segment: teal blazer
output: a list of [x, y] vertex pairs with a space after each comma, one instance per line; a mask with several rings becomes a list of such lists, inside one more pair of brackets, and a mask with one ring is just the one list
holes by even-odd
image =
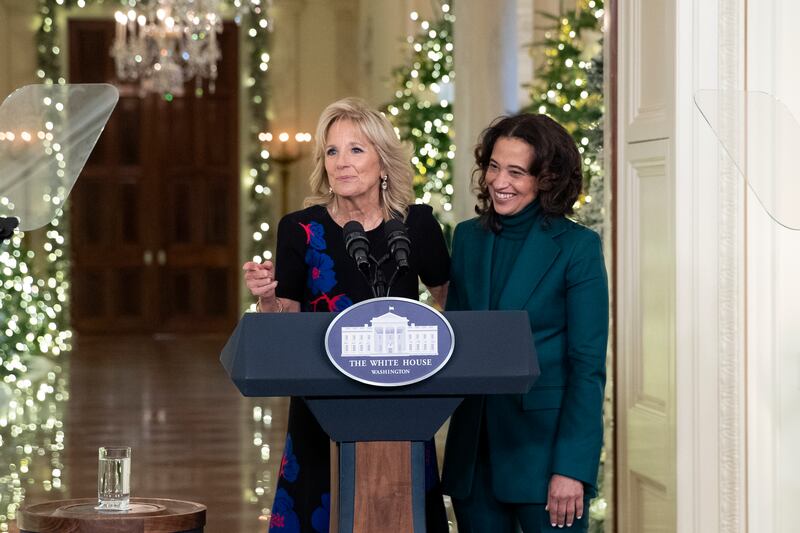
[[[493, 493], [501, 501], [511, 503], [546, 503], [549, 480], [556, 473], [582, 481], [588, 497], [596, 495], [596, 480], [603, 439], [603, 409], [608, 321], [608, 286], [600, 238], [596, 233], [563, 217], [557, 217], [543, 225], [540, 219], [535, 222], [521, 249], [500, 297], [498, 308], [504, 310], [528, 310], [541, 375], [527, 394], [469, 397], [457, 409], [451, 419], [446, 445], [442, 480], [444, 492], [455, 498], [466, 499], [471, 490], [482, 420], [486, 423]], [[477, 218], [458, 224], [453, 237], [451, 277], [446, 308], [450, 310], [485, 310], [489, 308], [491, 263], [495, 234], [483, 228]]]

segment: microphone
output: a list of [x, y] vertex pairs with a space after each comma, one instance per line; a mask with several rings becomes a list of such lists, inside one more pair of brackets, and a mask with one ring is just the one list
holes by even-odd
[[368, 274], [370, 265], [369, 260], [369, 252], [370, 244], [363, 227], [358, 221], [349, 221], [344, 225], [343, 230], [344, 243], [347, 251], [351, 258], [353, 258], [357, 266], [363, 273]]
[[410, 244], [411, 242], [406, 230], [405, 226], [401, 220], [393, 218], [386, 222], [384, 229], [389, 250], [397, 265], [397, 270], [399, 274], [405, 273], [409, 268]]

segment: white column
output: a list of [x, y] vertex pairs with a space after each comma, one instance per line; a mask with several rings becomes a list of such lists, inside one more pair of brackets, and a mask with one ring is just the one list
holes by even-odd
[[454, 111], [457, 149], [453, 179], [454, 192], [454, 216], [457, 222], [473, 216], [474, 197], [471, 190], [471, 180], [474, 161], [473, 150], [479, 135], [497, 116], [518, 110], [517, 45], [515, 14], [516, 0], [499, 0], [495, 2], [477, 2], [456, 4], [453, 10], [456, 18], [454, 30], [454, 58], [456, 69]]
[[407, 33], [407, 22], [412, 9], [397, 0], [372, 0], [368, 2], [359, 2], [359, 32], [358, 39], [359, 61], [359, 73], [356, 81], [360, 84], [359, 93], [367, 100], [375, 106], [383, 105], [392, 99], [395, 89], [391, 74], [394, 69], [406, 63], [409, 55], [409, 45], [406, 41]]
[[[321, 76], [326, 74], [324, 70], [327, 58], [321, 52], [319, 58], [306, 64], [301, 54], [308, 48], [307, 38], [308, 32], [303, 22], [308, 18], [307, 12], [314, 10], [306, 0], [279, 0], [274, 7], [275, 28], [271, 36], [270, 87], [269, 117], [270, 121], [270, 129], [274, 132], [291, 129], [312, 132], [316, 121], [301, 120], [301, 113], [307, 99], [302, 88], [304, 71], [307, 69]], [[308, 195], [309, 189], [305, 161], [291, 165], [288, 192], [288, 211], [299, 209], [303, 198]], [[279, 200], [281, 196], [279, 175], [280, 166], [272, 162], [274, 209], [284, 209]], [[328, 32], [320, 32], [314, 42], [323, 43], [332, 38], [330, 29]], [[325, 94], [327, 87], [323, 86], [318, 89], [318, 94]]]
[[[359, 57], [357, 28], [358, 12], [355, 0], [332, 2], [324, 0], [277, 0], [275, 7], [275, 31], [273, 35], [273, 59], [270, 64], [272, 125], [276, 128], [293, 129], [314, 133], [320, 113], [329, 103], [346, 96], [361, 96], [358, 71]], [[303, 200], [309, 193], [308, 177], [314, 167], [309, 146], [305, 157], [291, 167], [289, 194], [290, 209], [300, 209]]]
[[516, 55], [517, 84], [516, 92], [517, 108], [522, 108], [530, 103], [529, 89], [522, 85], [532, 83], [534, 77], [535, 62], [527, 46], [535, 41], [535, 26], [536, 20], [534, 0], [518, 0], [516, 8]]

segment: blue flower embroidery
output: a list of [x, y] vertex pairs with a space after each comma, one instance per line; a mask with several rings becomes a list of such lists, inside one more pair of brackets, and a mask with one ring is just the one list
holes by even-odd
[[313, 511], [311, 520], [313, 529], [319, 533], [328, 533], [329, 529], [330, 513], [330, 494], [325, 492], [322, 496], [322, 505]]
[[300, 521], [298, 516], [294, 510], [294, 501], [284, 489], [279, 488], [276, 493], [271, 515], [269, 531], [277, 531], [293, 533], [300, 533]]
[[332, 311], [339, 312], [345, 310], [353, 304], [352, 300], [344, 294], [341, 294], [331, 298], [331, 303], [333, 308]]
[[319, 252], [311, 248], [306, 251], [305, 262], [308, 268], [307, 284], [313, 294], [325, 293], [331, 290], [336, 284], [336, 277], [333, 268], [334, 264], [332, 259], [327, 255]]
[[317, 222], [312, 221], [308, 224], [299, 223], [306, 233], [306, 244], [318, 251], [324, 250], [327, 246], [324, 237], [324, 227]]
[[290, 482], [296, 481], [300, 468], [293, 450], [291, 435], [287, 434], [287, 437], [279, 471], [279, 476]]

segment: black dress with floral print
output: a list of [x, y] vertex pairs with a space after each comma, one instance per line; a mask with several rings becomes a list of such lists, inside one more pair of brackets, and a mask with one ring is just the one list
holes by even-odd
[[[302, 312], [339, 312], [353, 304], [372, 297], [371, 290], [345, 249], [342, 228], [336, 224], [323, 206], [313, 206], [283, 217], [278, 228], [276, 262], [277, 296], [300, 302]], [[330, 509], [329, 440], [304, 402], [298, 398], [291, 398], [287, 435], [271, 517], [270, 532], [317, 533], [328, 531]], [[419, 280], [428, 286], [440, 286], [449, 280], [449, 256], [441, 230], [429, 206], [411, 205], [405, 221], [411, 241], [410, 270], [393, 285], [390, 295], [418, 299]], [[428, 532], [447, 532], [448, 528], [439, 481], [437, 462], [433, 441], [426, 442], [426, 496], [427, 528]], [[372, 256], [381, 257], [388, 251], [382, 223], [378, 228], [367, 232]], [[384, 274], [389, 280], [396, 266], [390, 259], [384, 265]]]

